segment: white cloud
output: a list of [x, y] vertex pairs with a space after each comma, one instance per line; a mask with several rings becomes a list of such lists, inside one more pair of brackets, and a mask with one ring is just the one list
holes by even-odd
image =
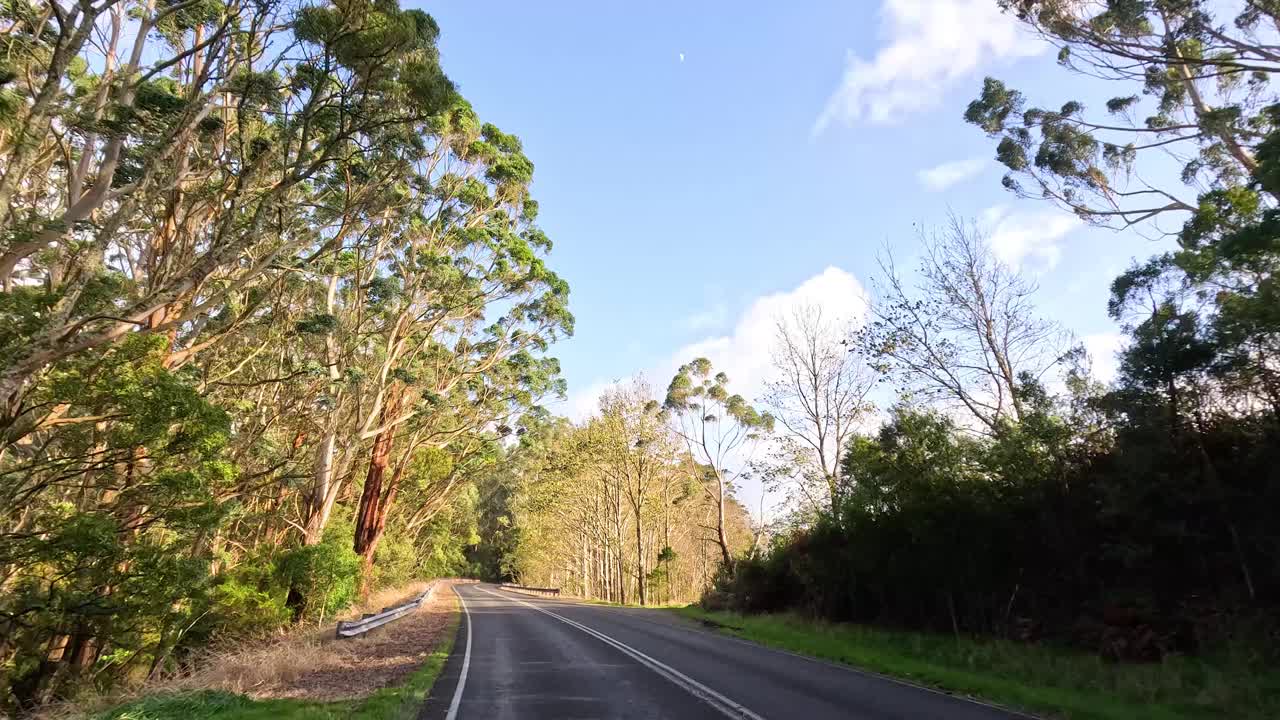
[[[707, 337], [679, 348], [664, 361], [644, 371], [655, 392], [661, 394], [679, 366], [698, 357], [708, 357], [717, 371], [723, 371], [730, 377], [730, 390], [752, 400], [758, 397], [771, 370], [772, 352], [777, 318], [799, 307], [818, 306], [836, 322], [860, 323], [866, 316], [866, 292], [853, 274], [836, 267], [829, 267], [790, 290], [778, 292], [756, 298], [737, 318], [731, 331], [726, 334]], [[564, 411], [573, 419], [584, 419], [596, 410], [599, 397], [613, 382], [598, 381], [570, 394]]]
[[1040, 54], [1048, 45], [1021, 28], [1014, 17], [1001, 12], [995, 0], [884, 0], [880, 13], [884, 44], [869, 62], [849, 51], [843, 76], [812, 129], [816, 135], [836, 123], [852, 124], [858, 122], [891, 123], [910, 113], [936, 106], [947, 89], [994, 61], [1005, 61]]
[[679, 366], [698, 357], [707, 357], [717, 369], [729, 375], [731, 390], [753, 400], [759, 395], [770, 372], [777, 319], [797, 308], [812, 306], [822, 307], [825, 315], [838, 322], [862, 322], [866, 313], [866, 293], [859, 281], [850, 273], [835, 267], [828, 267], [822, 272], [808, 279], [792, 290], [775, 293], [757, 298], [739, 317], [730, 334], [707, 338], [680, 348], [669, 359], [663, 373], [653, 375], [655, 382], [660, 380], [663, 387]]
[[944, 163], [917, 172], [917, 178], [922, 185], [932, 191], [941, 191], [965, 180], [972, 178], [984, 170], [989, 165], [989, 160], [985, 156]]
[[1118, 375], [1119, 363], [1118, 352], [1126, 345], [1127, 339], [1125, 335], [1118, 333], [1100, 333], [1088, 335], [1082, 338], [1082, 342], [1091, 359], [1094, 377], [1105, 383], [1109, 383]]
[[691, 315], [683, 319], [681, 324], [685, 329], [697, 332], [713, 330], [724, 325], [728, 318], [728, 306], [723, 302], [717, 302], [712, 306]]
[[1081, 221], [1073, 215], [1056, 210], [1041, 210], [1029, 212], [1010, 212], [1007, 206], [1000, 205], [983, 210], [982, 220], [989, 233], [988, 241], [997, 258], [1016, 269], [1033, 263], [1045, 269], [1054, 267], [1061, 256], [1060, 240], [1081, 225]]
[[619, 378], [612, 381], [596, 381], [581, 389], [569, 392], [566, 400], [562, 406], [549, 408], [555, 413], [564, 415], [575, 421], [585, 420], [598, 410], [599, 400], [605, 391], [623, 379]]

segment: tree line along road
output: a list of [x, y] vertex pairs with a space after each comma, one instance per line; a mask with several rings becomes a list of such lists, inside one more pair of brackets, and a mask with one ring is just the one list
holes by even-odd
[[698, 629], [692, 623], [663, 611], [614, 607], [532, 597], [484, 585], [456, 585], [465, 616], [453, 652], [420, 715], [420, 720], [461, 720], [627, 718], [775, 720], [788, 718], [878, 720], [945, 718], [951, 720], [1008, 720], [1029, 716]]

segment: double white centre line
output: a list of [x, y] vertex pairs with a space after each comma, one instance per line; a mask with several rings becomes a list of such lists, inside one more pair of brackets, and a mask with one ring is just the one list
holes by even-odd
[[[515, 602], [559, 620], [611, 646], [712, 706], [727, 717], [742, 720], [765, 720], [762, 716], [662, 662], [605, 634], [559, 614], [522, 600], [498, 594], [483, 588], [476, 588], [501, 600]], [[464, 669], [447, 720], [455, 720], [457, 706], [460, 700], [470, 653], [470, 620], [468, 615], [468, 634], [467, 655], [464, 659]]]

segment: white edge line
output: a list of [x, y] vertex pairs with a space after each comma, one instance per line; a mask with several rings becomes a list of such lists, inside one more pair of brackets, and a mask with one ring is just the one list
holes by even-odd
[[516, 602], [557, 619], [590, 635], [612, 646], [710, 705], [728, 717], [750, 720], [765, 720], [763, 717], [718, 692], [671, 667], [607, 635], [575, 621], [517, 598], [505, 597], [484, 588], [478, 588], [486, 593], [502, 599]]
[[452, 700], [446, 715], [446, 720], [456, 720], [468, 675], [472, 643], [472, 632], [470, 615], [464, 597], [455, 585], [454, 590], [462, 606], [466, 623], [466, 641], [462, 667]]

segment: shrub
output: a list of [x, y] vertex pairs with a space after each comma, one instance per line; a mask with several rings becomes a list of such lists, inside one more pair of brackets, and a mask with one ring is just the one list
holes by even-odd
[[253, 568], [250, 572], [233, 573], [216, 583], [208, 593], [209, 612], [207, 635], [238, 637], [261, 637], [279, 630], [291, 621], [291, 612], [285, 603], [285, 590], [271, 577], [262, 578], [262, 568]]
[[325, 531], [322, 541], [315, 545], [295, 548], [284, 555], [279, 562], [279, 575], [290, 591], [290, 602], [301, 619], [323, 619], [350, 605], [357, 598], [361, 565], [360, 557], [353, 550], [350, 543], [352, 529], [349, 523], [333, 522]]

